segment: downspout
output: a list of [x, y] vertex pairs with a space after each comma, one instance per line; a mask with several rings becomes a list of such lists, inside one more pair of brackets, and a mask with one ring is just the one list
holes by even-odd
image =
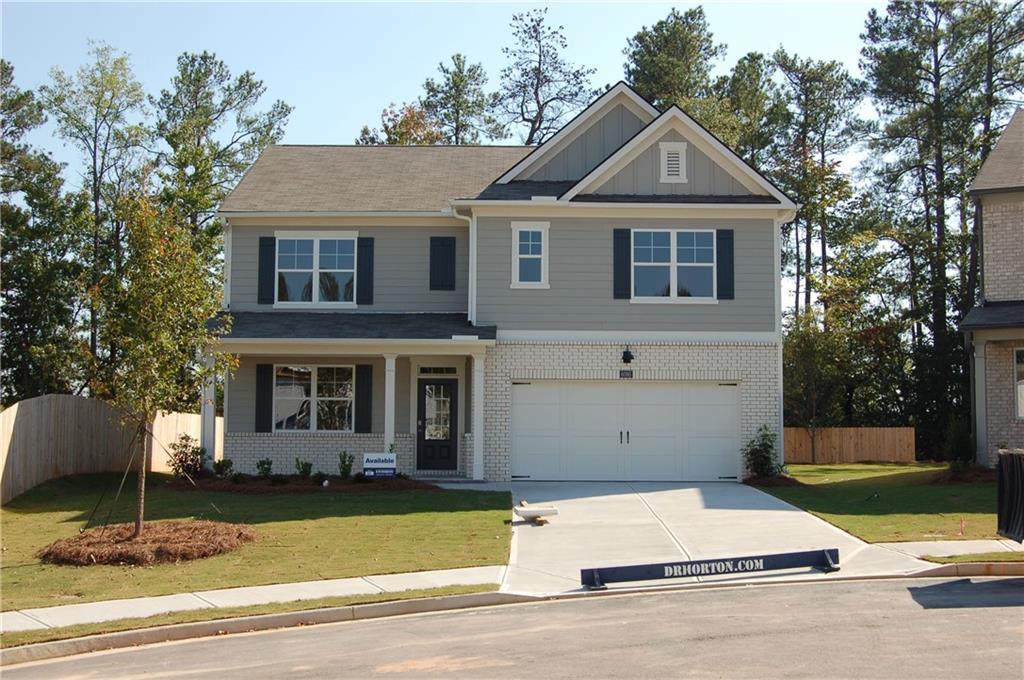
[[466, 216], [460, 215], [454, 206], [452, 209], [452, 216], [457, 219], [466, 221], [469, 232], [469, 269], [468, 276], [469, 280], [467, 306], [468, 304], [467, 314], [468, 320], [471, 325], [475, 325], [476, 321], [476, 283], [477, 263], [476, 240], [477, 236], [476, 231], [476, 220], [475, 215]]

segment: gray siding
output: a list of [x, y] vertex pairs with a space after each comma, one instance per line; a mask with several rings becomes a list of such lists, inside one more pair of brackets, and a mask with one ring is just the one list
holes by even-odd
[[[291, 357], [269, 356], [242, 356], [237, 369], [229, 381], [225, 425], [226, 432], [255, 432], [255, 377], [257, 364], [325, 365], [369, 364], [373, 365], [373, 387], [372, 424], [373, 432], [380, 433], [384, 428], [384, 359], [372, 357], [302, 356]], [[409, 378], [410, 364], [407, 356], [396, 359], [396, 433], [407, 433], [409, 428]]]
[[640, 119], [622, 104], [618, 104], [601, 117], [563, 149], [525, 179], [537, 181], [567, 181], [580, 179], [603, 161], [645, 126]]
[[[773, 220], [765, 219], [641, 219], [618, 218], [550, 220], [549, 290], [511, 289], [511, 220], [507, 218], [479, 218], [478, 223], [479, 252], [477, 317], [480, 324], [496, 324], [500, 330], [557, 330], [724, 331], [753, 332], [775, 330], [774, 269], [778, 265], [774, 256]], [[645, 304], [613, 299], [612, 282], [613, 228], [646, 228], [725, 228], [734, 229], [735, 299], [711, 304]]]
[[675, 130], [670, 130], [614, 176], [596, 190], [595, 194], [656, 195], [747, 195], [752, 193], [724, 169], [713, 161], [690, 141], [686, 152], [686, 168], [688, 183], [660, 183], [660, 142], [681, 142], [689, 140]]
[[[361, 307], [354, 311], [399, 312], [463, 312], [467, 310], [468, 292], [468, 233], [467, 228], [435, 226], [375, 226], [371, 227], [339, 227], [337, 231], [358, 231], [359, 237], [374, 237], [374, 305]], [[258, 251], [259, 237], [274, 236], [276, 231], [331, 231], [325, 227], [282, 227], [237, 225], [232, 227], [231, 294], [231, 309], [235, 311], [273, 311], [273, 305], [257, 305]], [[456, 291], [430, 291], [429, 286], [429, 239], [433, 236], [456, 236]], [[341, 314], [347, 310], [330, 310]]]

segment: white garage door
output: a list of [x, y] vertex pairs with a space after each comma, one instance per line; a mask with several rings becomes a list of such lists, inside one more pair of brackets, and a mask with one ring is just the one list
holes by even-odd
[[534, 382], [512, 386], [512, 477], [545, 480], [718, 481], [735, 480], [740, 476], [738, 386], [711, 383], [650, 382]]

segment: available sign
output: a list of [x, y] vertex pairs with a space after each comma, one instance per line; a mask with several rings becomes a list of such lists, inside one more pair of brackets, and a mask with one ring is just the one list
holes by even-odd
[[397, 457], [395, 453], [364, 453], [363, 458], [363, 472], [368, 477], [395, 477], [397, 469]]
[[823, 549], [811, 551], [680, 562], [585, 569], [581, 569], [581, 585], [591, 588], [603, 588], [608, 582], [642, 581], [684, 577], [694, 577], [809, 567], [818, 569], [828, 573], [839, 569], [839, 549]]

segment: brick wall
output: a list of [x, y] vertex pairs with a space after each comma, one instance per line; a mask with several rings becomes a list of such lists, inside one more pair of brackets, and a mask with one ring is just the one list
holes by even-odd
[[[353, 473], [362, 470], [362, 454], [384, 451], [383, 434], [317, 432], [309, 433], [290, 432], [284, 433], [248, 433], [226, 432], [224, 436], [224, 457], [233, 460], [233, 470], [250, 474], [256, 474], [256, 461], [265, 458], [272, 459], [274, 473], [295, 474], [295, 458], [313, 462], [313, 472], [321, 471], [330, 474], [338, 474], [338, 454], [345, 450], [354, 457]], [[415, 461], [414, 451], [415, 445], [414, 436], [410, 434], [396, 434], [395, 448], [399, 471], [408, 474], [414, 473]]]
[[1024, 300], [1024, 192], [991, 195], [983, 197], [984, 283], [984, 297], [989, 301]]
[[[511, 477], [511, 380], [618, 380], [623, 343], [584, 342], [498, 342], [486, 355], [484, 475], [488, 481], [506, 481]], [[653, 380], [720, 381], [739, 382], [741, 394], [741, 443], [748, 441], [763, 423], [778, 432], [781, 388], [778, 371], [778, 345], [774, 343], [681, 343], [655, 342], [629, 345], [636, 357], [630, 366], [634, 373], [634, 381]]]
[[985, 378], [986, 382], [986, 418], [987, 424], [989, 465], [994, 466], [996, 462], [996, 448], [1001, 444], [1006, 444], [1011, 448], [1024, 448], [1024, 420], [1016, 418], [1015, 408], [1013, 352], [1015, 347], [1024, 348], [1024, 337], [1016, 341], [991, 341], [986, 344]]

